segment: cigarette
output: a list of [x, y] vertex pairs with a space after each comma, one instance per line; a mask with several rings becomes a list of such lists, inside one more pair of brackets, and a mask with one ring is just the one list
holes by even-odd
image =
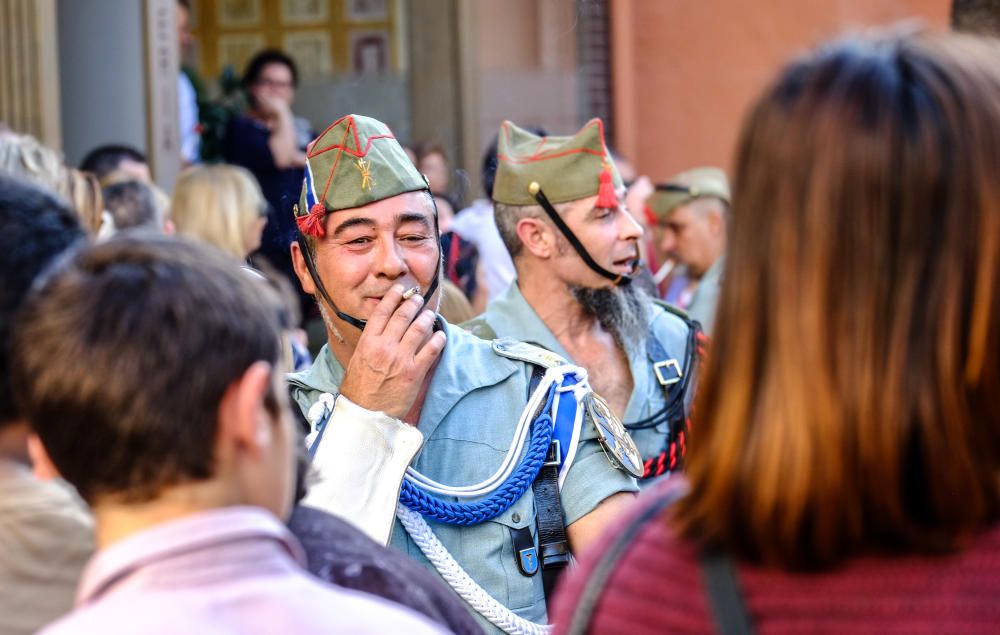
[[407, 300], [420, 292], [420, 287], [416, 286], [405, 291], [402, 296], [403, 301]]

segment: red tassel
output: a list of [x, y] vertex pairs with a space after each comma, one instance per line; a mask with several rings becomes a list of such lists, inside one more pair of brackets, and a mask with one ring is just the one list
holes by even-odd
[[605, 166], [600, 175], [600, 183], [596, 205], [599, 208], [613, 209], [618, 207], [619, 203], [612, 179], [611, 170]]
[[654, 227], [659, 224], [659, 220], [649, 205], [644, 205], [644, 213], [647, 224], [650, 227]]
[[325, 237], [325, 230], [324, 223], [326, 212], [325, 206], [322, 203], [318, 202], [311, 207], [307, 215], [297, 217], [296, 221], [301, 233], [319, 238]]

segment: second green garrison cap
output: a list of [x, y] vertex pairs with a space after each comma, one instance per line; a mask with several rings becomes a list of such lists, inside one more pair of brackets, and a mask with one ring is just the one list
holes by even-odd
[[298, 227], [303, 234], [319, 237], [325, 236], [324, 222], [326, 214], [337, 210], [355, 208], [404, 193], [428, 189], [427, 181], [417, 170], [388, 127], [376, 119], [358, 115], [346, 115], [330, 125], [311, 145], [307, 153], [304, 180], [300, 200], [294, 211]]
[[730, 188], [724, 171], [714, 167], [698, 167], [676, 174], [665, 183], [657, 185], [654, 192], [647, 200], [647, 216], [652, 224], [662, 221], [678, 206], [698, 198], [711, 197], [717, 198], [729, 204], [730, 200]]
[[[518, 206], [537, 205], [535, 193], [539, 187], [551, 203], [568, 202], [599, 194], [598, 207], [616, 207], [618, 203], [616, 191], [623, 183], [605, 144], [602, 120], [594, 118], [573, 136], [538, 136], [517, 126], [509, 121], [503, 121], [498, 136], [498, 163], [492, 198], [499, 203]], [[536, 184], [534, 193], [531, 186]]]

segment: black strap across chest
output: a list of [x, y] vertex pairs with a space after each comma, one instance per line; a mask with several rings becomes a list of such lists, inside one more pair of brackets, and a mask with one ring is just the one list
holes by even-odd
[[643, 479], [652, 478], [679, 467], [684, 454], [690, 409], [699, 363], [702, 332], [699, 323], [678, 314], [688, 326], [688, 336], [683, 363], [679, 362], [670, 356], [658, 339], [652, 326], [646, 338], [646, 354], [664, 394], [665, 406], [648, 418], [624, 424], [628, 430], [636, 430], [654, 428], [666, 422], [668, 427], [661, 451], [657, 456], [644, 458], [644, 470]]
[[[548, 606], [553, 598], [556, 583], [560, 575], [570, 562], [571, 556], [565, 525], [558, 482], [560, 450], [558, 441], [553, 439], [545, 462], [532, 486], [536, 511], [537, 536], [539, 548], [539, 559], [546, 602]], [[534, 366], [528, 392], [529, 400], [545, 374], [545, 369], [540, 366]]]

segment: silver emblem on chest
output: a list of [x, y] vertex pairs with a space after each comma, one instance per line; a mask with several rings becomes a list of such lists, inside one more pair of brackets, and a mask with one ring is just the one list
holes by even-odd
[[643, 476], [644, 468], [641, 455], [633, 440], [620, 420], [612, 411], [606, 401], [598, 395], [591, 393], [586, 396], [587, 411], [596, 428], [600, 442], [606, 454], [613, 464], [637, 478]]

